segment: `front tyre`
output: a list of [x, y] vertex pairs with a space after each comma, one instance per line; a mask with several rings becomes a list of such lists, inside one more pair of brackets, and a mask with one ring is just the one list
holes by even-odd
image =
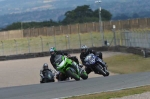
[[55, 82], [55, 80], [53, 79], [49, 82]]
[[106, 70], [106, 75], [104, 75], [104, 77], [109, 76], [110, 73], [107, 71]]
[[109, 72], [103, 70], [103, 67], [101, 65], [97, 65], [96, 68], [99, 74], [102, 74], [104, 76], [109, 76]]
[[88, 77], [88, 75], [83, 69], [80, 76], [83, 80], [86, 80]]
[[77, 81], [81, 80], [80, 79], [79, 75], [75, 74], [77, 73], [71, 72], [73, 71], [69, 69], [69, 70], [66, 71], [68, 75], [72, 78], [73, 78]]
[[110, 73], [107, 71], [107, 67], [104, 67], [104, 70], [106, 74], [105, 73], [104, 77], [109, 76]]

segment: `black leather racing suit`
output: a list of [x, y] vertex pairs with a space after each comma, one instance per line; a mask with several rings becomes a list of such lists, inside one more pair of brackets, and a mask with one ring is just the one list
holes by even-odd
[[50, 69], [43, 69], [39, 71], [41, 72], [40, 73], [41, 77], [42, 77], [40, 82], [43, 83], [43, 78], [45, 77], [45, 73], [47, 70], [51, 72], [53, 71]]

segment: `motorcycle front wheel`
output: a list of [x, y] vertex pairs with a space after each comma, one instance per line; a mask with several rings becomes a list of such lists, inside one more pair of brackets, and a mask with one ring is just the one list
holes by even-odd
[[108, 71], [104, 71], [102, 66], [101, 65], [97, 65], [96, 68], [100, 75], [101, 74], [104, 76], [109, 76], [109, 72]]
[[71, 70], [70, 69], [66, 71], [68, 75], [72, 78], [73, 78], [77, 81], [81, 80], [80, 79], [79, 75], [78, 75]]
[[83, 80], [86, 80], [88, 77], [88, 75], [83, 69], [80, 76]]

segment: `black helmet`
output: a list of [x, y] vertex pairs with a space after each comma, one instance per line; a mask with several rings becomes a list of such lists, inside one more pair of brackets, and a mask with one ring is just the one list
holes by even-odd
[[43, 69], [48, 69], [48, 64], [46, 63], [43, 64]]
[[82, 45], [81, 48], [81, 52], [87, 52], [88, 48], [86, 45]]

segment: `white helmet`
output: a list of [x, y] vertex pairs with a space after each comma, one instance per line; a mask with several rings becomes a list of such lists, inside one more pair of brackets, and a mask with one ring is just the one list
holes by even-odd
[[81, 47], [81, 51], [85, 51], [86, 52], [88, 48], [86, 45], [82, 45]]
[[[55, 47], [51, 47], [49, 50], [51, 55], [52, 53], [55, 54], [56, 48]], [[53, 52], [54, 52], [54, 53]]]

